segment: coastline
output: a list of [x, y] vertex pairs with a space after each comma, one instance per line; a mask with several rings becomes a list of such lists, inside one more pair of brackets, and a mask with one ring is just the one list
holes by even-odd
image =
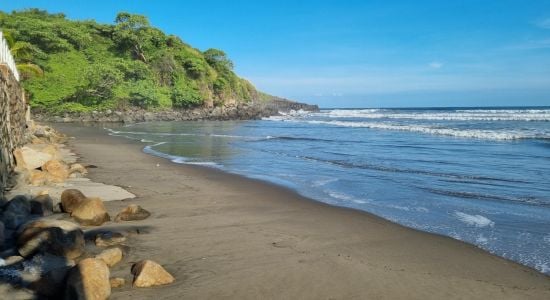
[[108, 210], [117, 210], [129, 203], [137, 203], [153, 212], [152, 218], [139, 223], [142, 233], [134, 236], [136, 246], [129, 256], [147, 256], [159, 260], [177, 279], [176, 283], [161, 289], [136, 290], [125, 288], [114, 291], [111, 299], [160, 297], [164, 299], [195, 298], [325, 298], [430, 299], [453, 298], [550, 299], [550, 278], [534, 270], [485, 252], [473, 246], [448, 238], [403, 227], [365, 212], [331, 206], [301, 196], [286, 188], [200, 166], [179, 165], [142, 152], [143, 143], [109, 135], [100, 128], [55, 124], [56, 129], [76, 138], [68, 143], [85, 162], [97, 165], [98, 169], [91, 170], [89, 177], [95, 181], [122, 186], [138, 197], [132, 200], [107, 202]]

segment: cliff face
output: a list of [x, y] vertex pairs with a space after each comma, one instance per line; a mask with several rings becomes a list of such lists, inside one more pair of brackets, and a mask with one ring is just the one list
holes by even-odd
[[26, 105], [24, 100], [23, 91], [18, 82], [13, 75], [4, 65], [0, 65], [0, 199], [9, 185], [8, 178], [14, 167], [15, 163], [13, 156], [13, 150], [24, 143], [26, 123]]

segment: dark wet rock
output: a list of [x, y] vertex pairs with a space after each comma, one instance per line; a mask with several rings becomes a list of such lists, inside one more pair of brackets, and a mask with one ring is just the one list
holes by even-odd
[[19, 254], [24, 257], [28, 257], [38, 252], [45, 252], [60, 256], [66, 257], [72, 259], [76, 258], [83, 254], [85, 242], [83, 233], [79, 226], [71, 222], [59, 220], [37, 220], [24, 225], [17, 235], [17, 245]]
[[53, 199], [47, 194], [43, 194], [45, 195], [39, 195], [35, 197], [30, 201], [31, 207], [31, 214], [43, 216], [48, 216], [52, 214], [53, 214]]

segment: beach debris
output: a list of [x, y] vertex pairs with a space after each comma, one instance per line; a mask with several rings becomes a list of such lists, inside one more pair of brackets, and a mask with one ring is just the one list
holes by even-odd
[[103, 260], [107, 265], [107, 266], [111, 267], [115, 265], [122, 260], [123, 256], [123, 253], [121, 249], [117, 247], [113, 248], [110, 248], [103, 251], [95, 257], [95, 258]]
[[110, 217], [106, 210], [102, 200], [99, 198], [88, 198], [83, 201], [71, 212], [71, 216], [78, 222], [83, 225], [90, 226], [98, 226], [110, 220]]
[[108, 231], [110, 232], [105, 232], [97, 234], [95, 240], [95, 242], [96, 246], [101, 247], [107, 247], [117, 245], [122, 243], [126, 241], [126, 237], [122, 234], [118, 232], [114, 232]]
[[151, 214], [150, 212], [144, 209], [140, 206], [136, 204], [130, 204], [130, 205], [123, 209], [115, 218], [115, 222], [125, 221], [129, 221], [142, 220], [148, 218]]
[[64, 191], [63, 192], [61, 196], [61, 207], [63, 212], [70, 213], [83, 201], [86, 199], [86, 196], [80, 191], [76, 189], [68, 189]]
[[60, 220], [48, 220], [43, 219], [31, 222], [24, 225], [17, 235], [17, 245], [19, 254], [24, 257], [28, 257], [38, 252], [45, 252], [71, 259], [77, 258], [83, 254], [85, 244], [84, 235], [79, 226], [71, 222]]
[[48, 180], [55, 183], [61, 183], [65, 181], [69, 176], [69, 171], [68, 166], [64, 163], [58, 160], [51, 160], [47, 162], [42, 166], [42, 171], [46, 171], [48, 174]]
[[65, 293], [65, 299], [86, 300], [105, 300], [111, 295], [110, 273], [109, 269], [103, 260], [92, 258], [86, 258], [78, 263], [77, 265], [70, 270], [67, 279]]
[[131, 271], [134, 276], [133, 285], [135, 287], [149, 287], [153, 286], [169, 284], [175, 281], [175, 278], [162, 267], [162, 266], [155, 262], [150, 260], [142, 260], [142, 261], [135, 263], [132, 267]]
[[111, 288], [117, 288], [121, 287], [125, 285], [126, 281], [124, 278], [116, 277], [118, 278], [111, 278], [110, 281]]
[[47, 194], [42, 194], [44, 195], [39, 195], [35, 197], [30, 201], [31, 207], [31, 214], [35, 215], [44, 216], [48, 216], [52, 214], [53, 214], [53, 199]]

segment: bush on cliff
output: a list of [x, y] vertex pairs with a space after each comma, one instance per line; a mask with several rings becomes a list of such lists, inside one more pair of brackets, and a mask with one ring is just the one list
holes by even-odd
[[116, 16], [114, 24], [100, 24], [94, 21], [75, 21], [67, 19], [64, 14], [53, 14], [37, 9], [31, 9], [9, 13], [0, 12], [0, 29], [22, 45], [34, 51], [21, 51], [18, 60], [34, 64], [44, 70], [44, 76], [25, 76], [23, 83], [30, 97], [32, 107], [37, 110], [54, 113], [65, 111], [76, 111], [81, 112], [102, 109], [115, 109], [129, 105], [152, 109], [159, 108], [182, 108], [202, 105], [206, 103], [221, 104], [226, 102], [259, 100], [263, 99], [251, 83], [237, 76], [233, 71], [233, 63], [222, 50], [210, 49], [203, 52], [184, 43], [179, 37], [168, 35], [150, 25], [147, 17], [121, 12]]

